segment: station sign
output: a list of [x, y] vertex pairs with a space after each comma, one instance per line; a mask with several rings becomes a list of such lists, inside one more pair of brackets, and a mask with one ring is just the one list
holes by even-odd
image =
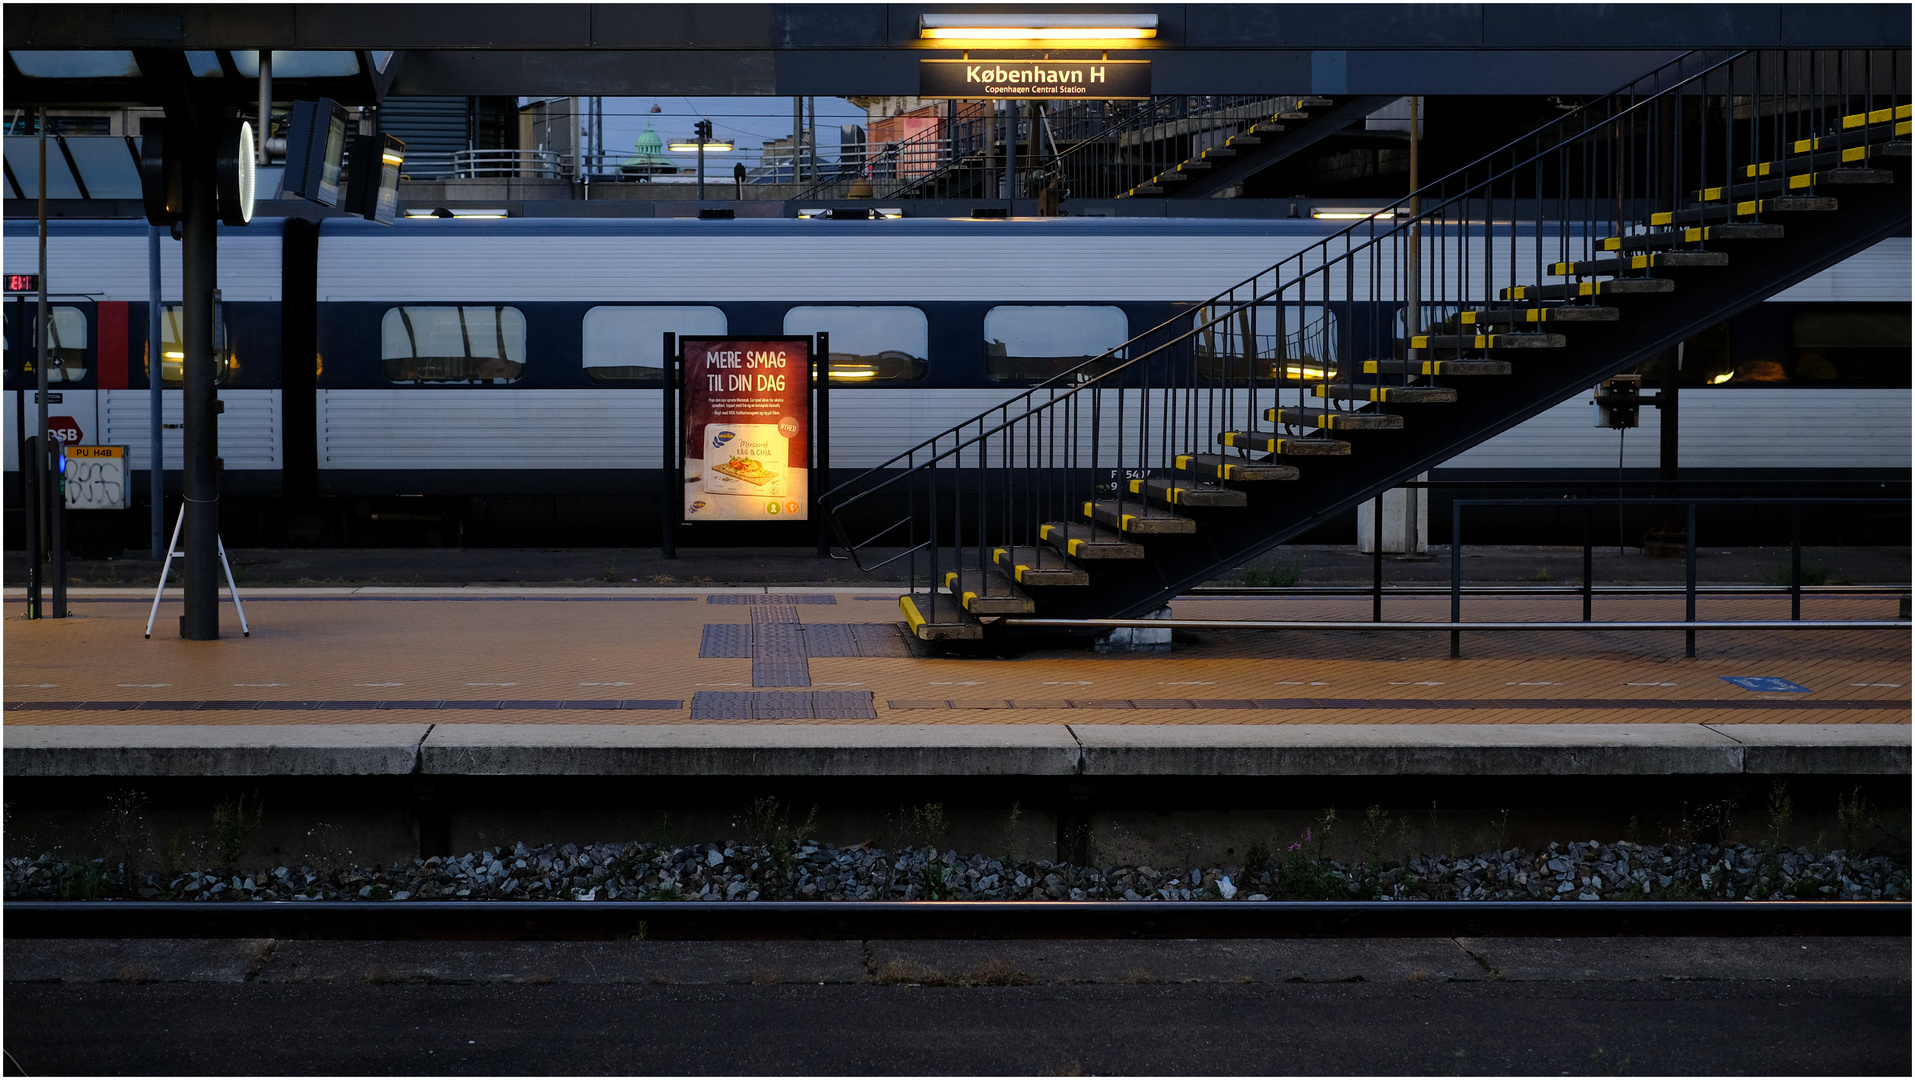
[[1142, 60], [921, 60], [919, 97], [938, 99], [975, 99], [998, 98], [1025, 99], [1077, 98], [1092, 99], [1148, 99], [1151, 95], [1150, 61]]
[[803, 337], [745, 339], [687, 337], [680, 340], [683, 381], [682, 437], [684, 468], [683, 519], [687, 522], [807, 520], [811, 427], [810, 406], [811, 338]]

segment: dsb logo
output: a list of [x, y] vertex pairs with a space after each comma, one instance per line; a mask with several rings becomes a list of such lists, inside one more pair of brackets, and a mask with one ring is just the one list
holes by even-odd
[[76, 419], [70, 416], [49, 416], [48, 421], [48, 430], [50, 438], [64, 445], [78, 445], [83, 440], [83, 433]]

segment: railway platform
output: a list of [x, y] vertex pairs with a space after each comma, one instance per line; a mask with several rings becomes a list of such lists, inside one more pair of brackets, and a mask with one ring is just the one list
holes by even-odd
[[[1448, 657], [1448, 631], [1178, 632], [1168, 653], [1102, 654], [1080, 639], [949, 652], [905, 635], [894, 587], [263, 587], [243, 594], [252, 635], [198, 643], [171, 636], [167, 602], [152, 640], [142, 638], [151, 592], [75, 588], [69, 620], [7, 621], [4, 762], [17, 817], [42, 833], [85, 832], [115, 792], [136, 788], [188, 829], [234, 792], [265, 787], [275, 815], [258, 842], [294, 851], [318, 822], [346, 825], [362, 851], [397, 858], [487, 844], [641, 836], [661, 828], [719, 834], [754, 797], [823, 806], [823, 831], [851, 843], [895, 827], [900, 808], [935, 802], [947, 809], [953, 842], [1067, 856], [1087, 848], [1160, 858], [1193, 845], [1233, 848], [1304, 830], [1328, 806], [1394, 806], [1421, 843], [1480, 843], [1676, 825], [1712, 805], [1757, 812], [1771, 783], [1792, 784], [1806, 836], [1833, 830], [1836, 799], [1859, 785], [1894, 803], [1909, 774], [1911, 670], [1906, 632], [1704, 630], [1692, 660], [1675, 631], [1465, 634], [1462, 659]], [[1178, 619], [1367, 619], [1368, 596], [1185, 596], [1172, 609]], [[1575, 619], [1575, 596], [1469, 596], [1467, 620]], [[1893, 620], [1898, 596], [1808, 595], [1804, 619]], [[1701, 620], [1787, 619], [1788, 596], [1702, 596]], [[1682, 596], [1603, 596], [1597, 620], [1680, 619]], [[1391, 620], [1445, 619], [1448, 597], [1391, 596]]]

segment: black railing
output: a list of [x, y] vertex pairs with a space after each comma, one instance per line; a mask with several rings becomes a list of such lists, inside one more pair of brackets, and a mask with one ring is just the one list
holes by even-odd
[[[1339, 418], [1380, 416], [1409, 389], [1440, 401], [1449, 378], [1424, 365], [1468, 352], [1471, 335], [1537, 330], [1546, 303], [1551, 317], [1614, 315], [1583, 282], [1601, 274], [1610, 293], [1658, 285], [1614, 250], [1633, 234], [1656, 228], [1762, 221], [1763, 207], [1736, 204], [1775, 186], [1760, 165], [1796, 154], [1801, 140], [1846, 139], [1845, 118], [1906, 105], [1907, 52], [1693, 51], [1606, 96], [1579, 104], [1535, 131], [1260, 272], [1104, 353], [1058, 371], [1010, 399], [917, 445], [823, 496], [835, 535], [864, 570], [909, 558], [913, 594], [940, 588], [952, 570], [976, 572], [986, 593], [1002, 583], [985, 571], [998, 548], [1035, 548], [1049, 525], [1095, 540], [1091, 516], [1141, 532], [1147, 518], [1170, 518], [1150, 496], [1153, 482], [1188, 476], [1194, 455], [1215, 454], [1240, 462], [1343, 449], [1329, 423]], [[873, 510], [889, 499], [903, 502], [903, 514], [861, 536], [848, 534], [849, 512]], [[1787, 194], [1814, 197], [1818, 176], [1782, 180]], [[901, 544], [902, 554], [870, 563], [867, 548]]]

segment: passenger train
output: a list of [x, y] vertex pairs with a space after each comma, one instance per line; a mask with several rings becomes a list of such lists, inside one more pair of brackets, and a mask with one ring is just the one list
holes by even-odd
[[[831, 335], [831, 469], [842, 480], [1070, 365], [1114, 346], [1338, 230], [1311, 219], [1077, 218], [1026, 220], [430, 219], [380, 226], [354, 219], [265, 219], [219, 233], [220, 433], [229, 544], [524, 543], [629, 545], [655, 542], [661, 474], [662, 335]], [[1686, 477], [1719, 480], [1908, 482], [1910, 435], [1910, 240], [1897, 237], [1812, 277], [1692, 341], [1684, 353], [1681, 464]], [[49, 232], [53, 386], [82, 443], [127, 446], [136, 472], [124, 540], [145, 547], [149, 408], [147, 229], [140, 221], [55, 221]], [[1653, 410], [1627, 435], [1594, 426], [1583, 394], [1453, 459], [1432, 478], [1577, 480], [1652, 477], [1660, 453]], [[32, 296], [5, 300], [8, 507], [19, 506], [15, 393], [31, 339]], [[162, 238], [161, 381], [178, 387], [179, 244]], [[6, 222], [5, 273], [34, 273], [33, 222]], [[1330, 356], [1360, 348], [1335, 304], [1313, 330]], [[178, 469], [182, 445], [176, 425], [163, 432], [166, 469]], [[166, 423], [179, 424], [178, 390], [163, 392]]]

